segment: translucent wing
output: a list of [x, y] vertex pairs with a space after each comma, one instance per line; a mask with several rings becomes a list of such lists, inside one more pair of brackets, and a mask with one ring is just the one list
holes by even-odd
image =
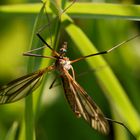
[[65, 92], [66, 97], [73, 111], [77, 116], [77, 117], [81, 117], [82, 116], [91, 126], [93, 128], [101, 132], [101, 133], [108, 134], [109, 132], [109, 127], [108, 122], [105, 118], [102, 112], [98, 106], [96, 104], [86, 92], [71, 76], [68, 72], [69, 71], [64, 70], [64, 74], [61, 76], [62, 78], [63, 85]]
[[4, 104], [14, 102], [23, 98], [29, 94], [30, 93], [32, 93], [29, 91], [32, 91], [38, 87], [41, 81], [43, 76], [46, 71], [50, 70], [51, 67], [49, 67], [38, 71], [24, 76], [12, 81], [6, 85], [0, 88], [0, 104]]

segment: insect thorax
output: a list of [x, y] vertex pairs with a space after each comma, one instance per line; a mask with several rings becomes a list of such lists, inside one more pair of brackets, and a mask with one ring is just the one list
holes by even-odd
[[69, 58], [65, 57], [62, 57], [61, 59], [60, 57], [56, 63], [57, 69], [60, 71], [64, 70], [62, 69], [70, 70], [72, 66], [71, 65]]

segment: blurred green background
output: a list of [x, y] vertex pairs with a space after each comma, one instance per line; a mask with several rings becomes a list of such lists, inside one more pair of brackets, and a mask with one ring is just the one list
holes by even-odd
[[[70, 109], [63, 95], [63, 90], [60, 84], [56, 87], [50, 90], [48, 88], [53, 79], [53, 75], [49, 72], [47, 82], [43, 91], [43, 99], [39, 108], [35, 120], [35, 125], [36, 139], [47, 140], [61, 140], [65, 139], [70, 140], [75, 140], [79, 139], [84, 140], [106, 140], [129, 139], [130, 135], [126, 132], [124, 128], [116, 124], [111, 124], [111, 132], [107, 137], [90, 128], [90, 126], [81, 119], [77, 119]], [[0, 82], [0, 86], [22, 75], [26, 74], [27, 68], [27, 57], [23, 57], [22, 53], [29, 50], [29, 46], [34, 23], [35, 22], [36, 14], [28, 14], [0, 13]], [[140, 109], [139, 103], [140, 97], [140, 73], [139, 75], [140, 67], [140, 46], [139, 48], [140, 37], [139, 37], [129, 42], [122, 47], [109, 54], [104, 57], [109, 64], [118, 79], [123, 87], [137, 112], [139, 115]], [[84, 32], [88, 37], [100, 51], [108, 49], [136, 34], [139, 33], [139, 22], [114, 18], [98, 18], [98, 16], [94, 18], [88, 18], [74, 17], [75, 22]], [[25, 113], [24, 112], [24, 99], [15, 103], [0, 106], [0, 140], [10, 139], [13, 134], [13, 139], [25, 139], [24, 132], [23, 133], [24, 126], [23, 122]], [[92, 74], [91, 78], [91, 70], [85, 61], [77, 63], [73, 65], [77, 75], [86, 71], [88, 72], [78, 77], [77, 80], [92, 97], [102, 110], [107, 117], [120, 121], [122, 121], [120, 117], [109, 104], [107, 99], [102, 90], [98, 83], [99, 83], [98, 79]], [[62, 31], [60, 42], [67, 41], [68, 43], [68, 56], [73, 59], [82, 55], [76, 51], [75, 46], [66, 32]], [[1, 0], [0, 5], [7, 5], [34, 3], [41, 2], [38, 0]], [[138, 4], [137, 1], [131, 0], [124, 0], [120, 1], [114, 0], [101, 1], [91, 1], [94, 2], [98, 2], [124, 4]], [[100, 72], [104, 67], [102, 66], [94, 70]], [[34, 94], [34, 98], [38, 97], [39, 93]], [[125, 115], [129, 115], [129, 113]]]

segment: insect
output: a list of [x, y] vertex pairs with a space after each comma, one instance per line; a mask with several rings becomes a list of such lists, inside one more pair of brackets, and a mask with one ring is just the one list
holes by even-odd
[[[31, 56], [47, 58], [54, 59], [55, 63], [50, 66], [45, 67], [45, 68], [24, 76], [12, 81], [6, 85], [0, 88], [0, 104], [2, 104], [11, 103], [19, 100], [25, 97], [35, 89], [41, 81], [44, 75], [45, 74], [50, 71], [55, 71], [55, 70], [59, 72], [59, 77], [61, 77], [65, 95], [68, 102], [72, 110], [78, 118], [82, 117], [96, 130], [97, 130], [102, 133], [107, 134], [109, 133], [109, 126], [108, 121], [112, 121], [110, 119], [106, 118], [100, 109], [92, 99], [82, 87], [76, 82], [74, 70], [72, 66], [72, 64], [92, 56], [100, 55], [109, 53], [123, 44], [135, 38], [140, 35], [137, 35], [125, 41], [110, 49], [109, 50], [96, 53], [81, 57], [74, 60], [70, 60], [66, 55], [67, 49], [67, 44], [65, 41], [64, 43], [60, 49], [59, 52], [55, 51], [43, 38], [38, 32], [37, 35], [42, 42], [51, 50], [53, 55], [48, 57], [48, 56], [34, 54], [32, 53], [34, 50], [24, 53], [25, 56]], [[125, 126], [119, 122], [115, 121], [113, 122], [115, 122]], [[53, 85], [55, 81], [51, 84]], [[71, 72], [72, 74], [69, 73]]]
[[[39, 70], [35, 72], [24, 76], [12, 81], [6, 85], [0, 88], [0, 104], [2, 104], [11, 103], [21, 99], [28, 95], [28, 93], [32, 93], [29, 91], [33, 91], [38, 84], [42, 79], [45, 73], [55, 70], [59, 71], [62, 81], [65, 93], [66, 98], [68, 101], [72, 110], [76, 115], [78, 117], [82, 117], [95, 129], [105, 134], [109, 134], [109, 125], [107, 120], [100, 109], [87, 93], [76, 81], [74, 72], [73, 68], [71, 64], [79, 61], [92, 56], [109, 53], [121, 45], [122, 43], [106, 51], [96, 53], [81, 57], [77, 59], [71, 61], [68, 57], [64, 56], [66, 55], [67, 48], [67, 44], [65, 41], [61, 49], [57, 52], [51, 48], [51, 46], [39, 35], [41, 34], [37, 34], [37, 35], [45, 44], [48, 48], [52, 50], [53, 54], [54, 55], [50, 57], [33, 54], [29, 53], [30, 52], [24, 53], [24, 55], [29, 56], [35, 56], [54, 59], [55, 63], [52, 65], [43, 69]], [[126, 42], [127, 42], [138, 36], [138, 35], [125, 41]], [[71, 70], [72, 71], [72, 75], [68, 72]]]

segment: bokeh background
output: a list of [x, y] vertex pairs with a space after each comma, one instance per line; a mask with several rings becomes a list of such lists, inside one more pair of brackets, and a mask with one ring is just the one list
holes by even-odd
[[[94, 139], [99, 140], [116, 140], [121, 138], [125, 139], [129, 139], [129, 135], [126, 132], [123, 127], [112, 124], [110, 124], [111, 130], [111, 135], [105, 136], [92, 129], [81, 119], [76, 118], [70, 109], [63, 95], [63, 90], [59, 81], [57, 86], [50, 90], [48, 88], [53, 78], [53, 74], [49, 73], [46, 85], [44, 91], [43, 100], [39, 109], [35, 122], [36, 139], [47, 140], [61, 140], [65, 139], [70, 140], [75, 140], [79, 139], [84, 140], [90, 140]], [[28, 58], [22, 56], [22, 53], [29, 50], [29, 46], [34, 23], [37, 14], [27, 14], [0, 13], [0, 86], [22, 75], [26, 74], [27, 70], [27, 64]], [[140, 98], [140, 73], [139, 75], [140, 67], [140, 45], [139, 47], [140, 37], [139, 37], [124, 45], [125, 46], [121, 48], [114, 51], [114, 52], [104, 56], [125, 90], [138, 113], [140, 112], [139, 100]], [[105, 50], [121, 42], [138, 33], [139, 33], [139, 21], [133, 21], [120, 19], [110, 18], [105, 19], [101, 18], [74, 18], [76, 24], [83, 30], [90, 40], [94, 43], [98, 50]], [[24, 99], [15, 103], [0, 106], [0, 140], [8, 139], [9, 135], [9, 132], [16, 130], [16, 138], [24, 139], [22, 131], [23, 127], [24, 111]], [[76, 74], [85, 73], [76, 79], [93, 98], [108, 118], [113, 118], [111, 111], [112, 107], [110, 107], [107, 99], [104, 95], [102, 90], [98, 83], [98, 79], [94, 76], [90, 77], [90, 70], [85, 62], [80, 62], [74, 65]], [[72, 59], [79, 57], [81, 53], [75, 52], [74, 45], [65, 31], [61, 37], [61, 42], [66, 41], [68, 42], [68, 55]], [[1, 0], [0, 5], [12, 5], [16, 4], [39, 3], [39, 0]], [[138, 1], [130, 0], [122, 0], [120, 1], [114, 0], [101, 1], [91, 1], [94, 2], [101, 2], [123, 4], [138, 4]], [[94, 70], [95, 72], [103, 69], [105, 67], [101, 67]], [[37, 95], [39, 94], [34, 94], [35, 99]], [[121, 121], [118, 116], [116, 119]]]

